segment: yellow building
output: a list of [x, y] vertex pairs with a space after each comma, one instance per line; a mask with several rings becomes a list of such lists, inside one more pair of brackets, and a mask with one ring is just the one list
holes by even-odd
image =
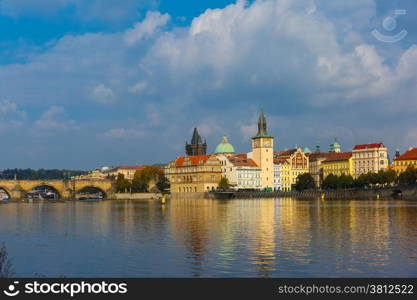
[[323, 170], [323, 177], [324, 179], [331, 174], [339, 176], [342, 175], [349, 175], [353, 176], [353, 172], [352, 153], [350, 152], [346, 152], [344, 153], [331, 153], [326, 160], [321, 163]]
[[286, 191], [292, 190], [293, 185], [295, 185], [297, 177], [302, 174], [309, 172], [309, 161], [307, 156], [303, 152], [300, 148], [290, 149], [277, 152], [274, 152], [274, 164], [279, 168], [276, 168], [277, 172], [275, 175], [277, 177], [275, 181], [281, 184], [281, 187], [277, 186], [276, 185], [276, 189]]
[[308, 154], [309, 164], [309, 172], [312, 176], [315, 182], [316, 187], [320, 187], [322, 185], [324, 178], [322, 163], [324, 161], [333, 153], [323, 152], [313, 152], [315, 153], [310, 153]]
[[394, 159], [393, 166], [393, 167], [397, 174], [399, 174], [403, 172], [410, 166], [417, 168], [417, 148], [412, 148], [406, 152], [398, 157]]
[[218, 184], [220, 181], [222, 174], [221, 164], [218, 158], [214, 155], [200, 155], [198, 156], [186, 156], [180, 157], [168, 164], [165, 170], [165, 174], [171, 184], [171, 193], [198, 193], [207, 192], [218, 188]]
[[124, 175], [124, 178], [130, 181], [132, 181], [134, 177], [135, 172], [139, 170], [140, 171], [144, 169], [145, 167], [146, 166], [141, 166], [133, 165], [131, 166], [120, 166], [110, 170], [108, 173], [109, 176], [117, 177], [120, 174]]
[[259, 117], [258, 126], [258, 132], [256, 136], [252, 138], [252, 150], [251, 157], [255, 162], [261, 169], [261, 178], [260, 183], [262, 189], [274, 189], [274, 159], [273, 155], [274, 139], [273, 137], [268, 135], [267, 131], [267, 127], [266, 118], [262, 110]]

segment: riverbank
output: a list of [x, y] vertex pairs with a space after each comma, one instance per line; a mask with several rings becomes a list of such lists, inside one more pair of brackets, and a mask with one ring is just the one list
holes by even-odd
[[284, 191], [268, 192], [261, 191], [255, 192], [220, 192], [206, 193], [204, 198], [209, 199], [239, 199], [262, 198], [271, 198], [292, 197], [300, 199], [315, 199], [319, 198], [326, 199], [342, 199], [346, 200], [361, 199], [394, 199], [417, 200], [417, 187], [388, 187], [390, 188], [367, 189], [328, 190], [312, 190], [297, 192], [299, 191], [292, 191], [282, 192]]

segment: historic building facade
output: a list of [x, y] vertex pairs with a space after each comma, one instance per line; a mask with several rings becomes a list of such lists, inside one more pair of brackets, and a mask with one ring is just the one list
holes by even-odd
[[385, 170], [389, 167], [388, 158], [388, 151], [383, 143], [373, 143], [371, 144], [365, 144], [357, 145], [353, 148], [352, 152], [353, 168], [353, 177], [358, 178], [361, 174], [365, 174], [369, 172], [373, 172], [376, 173], [381, 170]]
[[352, 152], [347, 152], [345, 153], [332, 153], [323, 161], [322, 161], [321, 165], [323, 169], [323, 179], [324, 179], [331, 174], [339, 176], [344, 175], [353, 175]]
[[268, 134], [267, 129], [267, 125], [266, 118], [263, 111], [261, 111], [258, 122], [258, 132], [256, 136], [252, 138], [252, 151], [250, 156], [254, 161], [261, 169], [261, 179], [260, 181], [262, 189], [273, 189], [274, 185], [274, 159], [273, 152], [274, 142], [274, 138]]
[[277, 152], [274, 152], [274, 164], [279, 165], [279, 169], [278, 176], [280, 176], [280, 179], [276, 179], [276, 181], [281, 183], [282, 189], [285, 191], [292, 190], [292, 187], [296, 184], [296, 180], [299, 175], [309, 172], [309, 161], [307, 156], [303, 152], [299, 147], [295, 149], [290, 149]]
[[117, 177], [120, 173], [121, 174], [125, 177], [124, 178], [130, 181], [132, 181], [137, 170], [138, 171], [142, 171], [147, 166], [134, 165], [130, 166], [127, 165], [123, 166], [119, 166], [110, 170], [108, 173], [109, 176]]
[[403, 172], [410, 166], [417, 168], [417, 148], [412, 148], [408, 150], [408, 151], [401, 155], [399, 155], [394, 159], [393, 163], [393, 167], [397, 174], [399, 174]]
[[261, 177], [261, 168], [257, 166], [257, 164], [245, 154], [230, 155], [226, 154], [218, 154], [217, 157], [220, 161], [222, 168], [222, 176], [227, 178], [232, 189], [238, 190], [241, 189], [260, 189], [261, 187], [260, 181]]
[[167, 177], [171, 184], [171, 193], [199, 193], [206, 192], [217, 189], [222, 175], [222, 167], [218, 158], [214, 155], [200, 155], [198, 156], [186, 156], [180, 157], [168, 164], [165, 171]]
[[312, 176], [315, 182], [316, 187], [321, 187], [322, 183], [323, 183], [324, 177], [322, 162], [326, 160], [330, 155], [330, 153], [322, 152], [315, 152], [307, 155], [309, 160], [309, 172]]
[[277, 191], [287, 191], [291, 190], [291, 167], [289, 162], [285, 159], [274, 159], [274, 190]]
[[203, 143], [203, 141], [197, 129], [198, 128], [194, 128], [193, 137], [192, 135], [191, 143], [186, 142], [185, 148], [187, 157], [188, 156], [193, 156], [206, 155], [207, 147], [207, 145], [205, 141]]

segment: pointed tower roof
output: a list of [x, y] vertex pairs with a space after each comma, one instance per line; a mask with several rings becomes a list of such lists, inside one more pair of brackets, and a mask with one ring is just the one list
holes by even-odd
[[193, 135], [191, 140], [191, 144], [195, 145], [202, 144], [202, 139], [197, 129], [198, 128], [194, 128], [194, 130]]
[[271, 137], [268, 135], [267, 128], [267, 123], [266, 118], [264, 113], [263, 108], [261, 108], [259, 117], [258, 122], [258, 132], [256, 136], [257, 137]]

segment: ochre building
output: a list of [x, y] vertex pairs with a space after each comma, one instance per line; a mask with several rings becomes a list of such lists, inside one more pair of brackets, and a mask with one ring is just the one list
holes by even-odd
[[412, 148], [403, 154], [395, 158], [393, 163], [393, 167], [397, 174], [399, 174], [403, 172], [410, 166], [417, 168], [417, 148]]
[[171, 184], [171, 193], [199, 193], [206, 192], [217, 189], [222, 175], [222, 170], [220, 162], [215, 155], [200, 155], [198, 156], [182, 156], [173, 161], [168, 164], [165, 170], [166, 175]]
[[323, 171], [323, 177], [324, 179], [331, 174], [339, 176], [344, 175], [353, 175], [352, 152], [346, 152], [344, 153], [331, 153], [321, 164]]

